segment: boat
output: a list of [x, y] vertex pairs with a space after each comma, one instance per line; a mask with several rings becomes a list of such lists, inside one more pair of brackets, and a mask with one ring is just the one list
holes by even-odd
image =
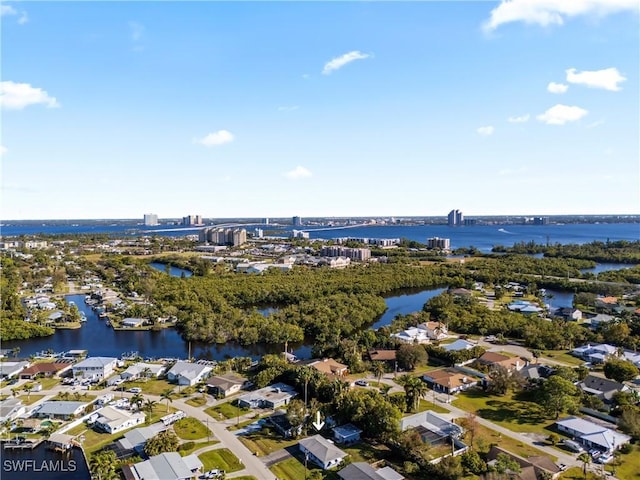
[[80, 312], [80, 322], [86, 322], [87, 320], [87, 318], [84, 312]]

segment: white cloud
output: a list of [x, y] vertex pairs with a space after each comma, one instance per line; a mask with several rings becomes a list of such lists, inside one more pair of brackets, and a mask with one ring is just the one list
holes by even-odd
[[22, 10], [16, 10], [13, 6], [9, 5], [0, 5], [0, 16], [4, 17], [5, 16], [19, 16], [17, 20], [17, 24], [23, 25], [27, 23], [29, 19], [28, 20], [28, 15], [26, 11]]
[[586, 126], [586, 128], [595, 128], [605, 123], [605, 121], [604, 119], [600, 119], [600, 120], [595, 121]]
[[304, 178], [311, 177], [313, 173], [304, 167], [298, 166], [292, 170], [284, 173], [284, 176], [291, 180], [296, 180]]
[[547, 87], [547, 91], [551, 93], [557, 94], [561, 94], [565, 93], [568, 89], [568, 85], [560, 83], [552, 82], [550, 82]]
[[36, 88], [27, 83], [17, 83], [10, 81], [0, 82], [0, 106], [5, 109], [14, 110], [20, 110], [30, 105], [43, 104], [50, 108], [55, 108], [60, 106], [56, 98], [52, 97], [45, 91], [40, 88]]
[[351, 51], [339, 57], [333, 59], [326, 63], [324, 67], [322, 72], [324, 75], [328, 75], [334, 71], [339, 69], [348, 64], [354, 61], [359, 60], [370, 58], [370, 54], [364, 54], [359, 51]]
[[563, 125], [567, 123], [579, 120], [588, 114], [588, 111], [576, 106], [569, 106], [558, 104], [548, 109], [545, 113], [536, 116], [538, 120], [550, 125]]
[[594, 71], [585, 71], [579, 72], [574, 68], [566, 69], [566, 79], [569, 83], [580, 84], [592, 88], [599, 88], [611, 91], [618, 91], [621, 89], [619, 83], [626, 81], [626, 77], [622, 76], [616, 68], [613, 67]]
[[299, 106], [295, 105], [291, 105], [293, 106], [282, 106], [278, 107], [278, 111], [294, 111], [299, 109]]
[[527, 122], [530, 118], [530, 114], [527, 114], [523, 115], [514, 117], [510, 117], [508, 118], [508, 122], [513, 123], [523, 123]]
[[477, 129], [477, 133], [483, 136], [489, 136], [493, 134], [495, 130], [496, 129], [492, 126], [482, 126], [484, 127], [480, 127]]
[[583, 15], [589, 15], [601, 17], [614, 13], [625, 11], [637, 11], [639, 4], [637, 0], [502, 0], [500, 4], [490, 12], [490, 17], [483, 25], [484, 31], [493, 31], [501, 25], [513, 22], [523, 22], [527, 24], [536, 24], [541, 26], [558, 25], [563, 25], [566, 19]]
[[131, 40], [135, 42], [139, 42], [143, 36], [145, 31], [145, 27], [140, 23], [133, 21], [129, 21], [129, 27]]
[[217, 146], [232, 142], [235, 139], [232, 133], [226, 130], [218, 130], [220, 131], [210, 133], [203, 138], [196, 142], [206, 146]]
[[1, 145], [0, 146], [0, 156], [3, 156], [8, 153], [8, 149], [5, 146]]

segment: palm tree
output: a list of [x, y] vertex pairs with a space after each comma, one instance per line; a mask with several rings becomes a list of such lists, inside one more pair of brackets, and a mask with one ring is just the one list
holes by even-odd
[[149, 367], [145, 367], [141, 372], [140, 375], [144, 380], [142, 381], [148, 381], [149, 377], [152, 372], [150, 368]]
[[23, 386], [23, 390], [27, 393], [27, 401], [29, 401], [30, 397], [30, 393], [33, 389], [34, 388], [33, 384], [29, 383], [28, 383]]
[[153, 412], [154, 409], [158, 402], [157, 401], [148, 399], [144, 403], [142, 409], [148, 414], [147, 421], [149, 421]]
[[144, 397], [139, 393], [133, 395], [130, 399], [130, 403], [137, 406], [137, 409], [140, 410], [141, 406], [144, 402]]
[[384, 364], [383, 362], [378, 361], [372, 364], [372, 371], [375, 376], [377, 380], [377, 383], [380, 384], [381, 377], [382, 377], [385, 371]]
[[174, 391], [173, 389], [166, 389], [160, 394], [160, 398], [166, 401], [166, 411], [168, 412], [169, 405], [170, 401], [172, 404]]
[[577, 458], [577, 460], [583, 463], [583, 472], [585, 480], [587, 479], [587, 465], [590, 464], [591, 460], [591, 456], [586, 452], [582, 452]]
[[21, 350], [20, 347], [15, 347], [11, 350], [11, 354], [15, 357], [17, 357]]
[[116, 454], [111, 450], [104, 450], [97, 453], [92, 456], [90, 462], [90, 471], [100, 480], [110, 480], [118, 477], [115, 470], [116, 464]]

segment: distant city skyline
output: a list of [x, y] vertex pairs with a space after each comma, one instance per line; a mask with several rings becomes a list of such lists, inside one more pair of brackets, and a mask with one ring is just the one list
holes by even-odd
[[195, 211], [204, 218], [380, 217], [445, 216], [455, 207], [469, 217], [492, 215], [533, 215], [640, 214], [640, 96], [639, 6], [637, 0], [550, 0], [533, 5], [527, 0], [490, 2], [3, 2], [0, 102], [3, 111], [0, 151], [2, 166], [1, 220], [38, 219], [142, 218], [145, 212], [179, 220]]

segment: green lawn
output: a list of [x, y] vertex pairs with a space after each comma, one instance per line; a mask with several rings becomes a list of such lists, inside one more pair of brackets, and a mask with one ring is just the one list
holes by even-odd
[[258, 480], [255, 477], [251, 476], [241, 476], [239, 477], [235, 477], [234, 476], [235, 480]]
[[196, 419], [191, 417], [184, 418], [175, 423], [173, 427], [176, 434], [179, 438], [186, 440], [195, 440], [205, 438], [209, 435], [212, 435], [209, 429], [203, 423]]
[[224, 448], [222, 449], [210, 450], [199, 455], [198, 457], [202, 462], [204, 466], [203, 469], [206, 471], [214, 469], [221, 469], [228, 473], [240, 470], [245, 468], [239, 460], [229, 449]]
[[548, 434], [547, 427], [553, 424], [553, 420], [548, 419], [543, 407], [527, 398], [527, 393], [514, 394], [510, 393], [503, 396], [491, 395], [486, 393], [479, 389], [471, 389], [465, 392], [459, 392], [452, 404], [468, 412], [475, 412], [479, 416], [511, 430], [517, 432]]
[[[574, 467], [565, 471], [560, 477], [561, 480], [584, 480], [585, 478], [581, 467]], [[587, 480], [598, 480], [602, 477], [591, 472], [587, 472]], [[618, 477], [622, 480], [623, 480], [623, 477]]]
[[32, 394], [30, 395], [21, 395], [17, 397], [18, 399], [22, 401], [24, 405], [30, 405], [38, 401], [43, 398], [46, 395], [42, 395]]
[[219, 443], [219, 441], [217, 440], [210, 440], [212, 441], [194, 442], [193, 443], [193, 447], [188, 449], [184, 449], [177, 451], [179, 452], [181, 456], [185, 456], [189, 455], [197, 450], [198, 450], [205, 447], [214, 445]]
[[389, 458], [392, 454], [391, 450], [384, 445], [378, 445], [374, 446], [365, 442], [361, 442], [354, 445], [346, 447], [339, 447], [344, 451], [349, 454], [349, 460], [352, 462], [361, 462], [363, 461], [369, 463]]
[[201, 407], [207, 404], [206, 398], [204, 398], [200, 396], [197, 397], [192, 397], [185, 401], [186, 404], [196, 407]]
[[244, 415], [250, 412], [250, 409], [243, 409], [231, 404], [230, 402], [226, 402], [220, 404], [216, 406], [205, 409], [205, 412], [212, 417], [217, 420], [222, 419], [229, 419], [236, 418], [240, 416]]
[[615, 467], [615, 476], [621, 480], [636, 480], [640, 479], [640, 445], [632, 445], [632, 451], [628, 454], [621, 454], [619, 458], [621, 462], [619, 466], [613, 467], [610, 463], [605, 467], [607, 471], [612, 472]]
[[432, 400], [421, 399], [418, 408], [417, 412], [422, 412], [428, 410], [433, 411], [437, 413], [449, 413], [450, 411], [445, 408], [438, 403], [436, 401], [435, 405]]
[[581, 365], [585, 363], [585, 361], [579, 358], [572, 355], [566, 350], [541, 350], [541, 358], [547, 358], [573, 366], [577, 366]]
[[161, 379], [150, 379], [146, 381], [139, 380], [141, 381], [126, 382], [120, 385], [120, 388], [124, 386], [125, 390], [129, 390], [130, 388], [137, 387], [141, 388], [142, 393], [153, 395], [159, 395], [165, 391], [169, 389], [173, 389], [176, 394], [178, 391], [177, 385], [169, 383], [167, 380]]
[[250, 451], [258, 454], [258, 456], [264, 456], [274, 452], [280, 449], [294, 445], [299, 441], [296, 439], [292, 439], [286, 440], [267, 429], [261, 431], [247, 435], [238, 436], [238, 438]]
[[308, 477], [312, 470], [319, 470], [319, 467], [312, 466], [311, 462], [308, 462], [308, 466], [312, 469], [306, 468], [297, 458], [289, 458], [270, 467], [270, 469], [276, 476], [279, 480], [300, 480]]
[[50, 377], [46, 378], [43, 378], [36, 380], [36, 383], [40, 383], [42, 386], [43, 390], [49, 390], [51, 389], [60, 383], [60, 379], [55, 377]]

